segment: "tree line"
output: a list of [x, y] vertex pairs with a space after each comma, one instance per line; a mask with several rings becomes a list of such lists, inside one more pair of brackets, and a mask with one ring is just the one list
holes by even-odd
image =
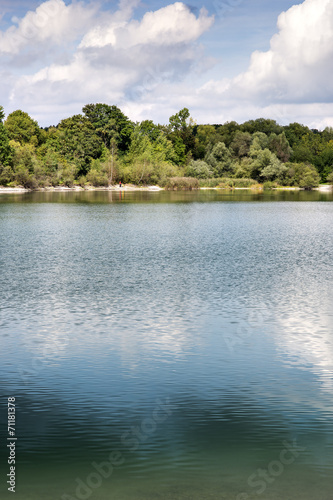
[[0, 186], [21, 186], [29, 188], [82, 185], [105, 186], [120, 182], [139, 185], [156, 184], [164, 187], [170, 178], [187, 177], [199, 179], [201, 185], [217, 185], [219, 179], [243, 179], [246, 185], [252, 182], [262, 183], [267, 186], [298, 186], [304, 188], [316, 187], [321, 182], [333, 182], [333, 128], [327, 127], [323, 132], [297, 123], [281, 126], [275, 120], [260, 118], [239, 124], [233, 121], [222, 124], [197, 125], [186, 108], [171, 116], [167, 125], [155, 124], [151, 119], [134, 123], [115, 105], [98, 103], [85, 105], [80, 114], [61, 120], [57, 126], [42, 128], [25, 111], [15, 110], [5, 119], [4, 109], [0, 105]]

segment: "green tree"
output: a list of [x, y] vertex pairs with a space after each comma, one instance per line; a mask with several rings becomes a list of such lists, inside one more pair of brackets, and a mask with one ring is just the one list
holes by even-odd
[[200, 179], [204, 179], [213, 177], [213, 172], [209, 166], [205, 161], [201, 160], [191, 160], [185, 171], [186, 176]]
[[288, 162], [292, 154], [292, 150], [286, 137], [285, 132], [278, 135], [273, 133], [269, 136], [268, 143], [268, 147], [271, 152], [275, 153], [278, 158], [283, 162]]
[[129, 148], [134, 125], [122, 112], [117, 106], [99, 103], [95, 104], [88, 104], [84, 106], [82, 110], [93, 126], [96, 132], [102, 139], [106, 147], [110, 149], [113, 140], [115, 142], [118, 150], [122, 153], [126, 152]]
[[292, 123], [287, 126], [284, 126], [284, 131], [287, 139], [291, 147], [292, 149], [293, 147], [298, 145], [302, 138], [304, 136], [312, 132], [310, 130], [307, 126], [302, 125], [298, 123]]
[[261, 132], [254, 132], [256, 133], [252, 134], [252, 144], [255, 148], [264, 149], [268, 148], [269, 139], [267, 135], [265, 133]]
[[223, 142], [220, 142], [215, 145], [210, 153], [206, 156], [205, 161], [211, 168], [215, 177], [221, 177], [225, 175], [232, 175], [232, 165], [231, 154], [229, 150]]
[[231, 147], [230, 146], [235, 136], [236, 132], [241, 130], [241, 126], [236, 122], [235, 121], [231, 121], [217, 127], [216, 128], [216, 133], [218, 136], [218, 140], [214, 140], [214, 145], [218, 142], [224, 142], [227, 147]]
[[174, 115], [172, 115], [169, 119], [170, 126], [173, 131], [186, 131], [186, 130], [190, 124], [189, 120], [190, 118], [190, 113], [188, 109], [189, 108], [184, 108]]
[[124, 159], [125, 165], [123, 170], [124, 180], [135, 182], [136, 184], [145, 183], [155, 183], [164, 182], [167, 177], [177, 175], [177, 171], [172, 163], [175, 158], [175, 153], [172, 144], [162, 132], [153, 142], [139, 124], [134, 129], [131, 140], [131, 144], [128, 153]]
[[263, 149], [260, 143], [260, 136], [255, 136], [252, 144], [250, 148], [250, 156], [252, 160], [251, 165], [251, 178], [258, 180], [273, 180], [279, 176], [283, 175], [284, 169], [283, 165], [279, 160], [274, 153], [273, 153], [267, 148]]
[[29, 143], [37, 146], [39, 142], [40, 134], [40, 130], [37, 122], [30, 117], [27, 113], [20, 110], [17, 110], [9, 114], [5, 122], [5, 126], [10, 140], [14, 140], [19, 143], [23, 145]]
[[272, 133], [279, 134], [283, 132], [283, 127], [279, 125], [276, 121], [271, 119], [259, 118], [260, 119], [250, 120], [242, 124], [241, 128], [244, 132], [248, 132], [252, 134], [256, 132], [262, 132], [269, 136]]
[[314, 163], [320, 175], [323, 182], [326, 182], [328, 174], [333, 170], [333, 140], [331, 140], [325, 145], [323, 145], [323, 149], [319, 154], [314, 157]]
[[196, 144], [194, 133], [194, 122], [190, 115], [188, 108], [184, 108], [177, 113], [169, 118], [169, 131], [168, 138], [172, 141], [177, 156], [178, 164], [183, 165], [192, 157], [192, 152], [195, 148]]
[[147, 136], [152, 142], [156, 141], [163, 131], [163, 127], [159, 125], [153, 124], [155, 123], [151, 120], [144, 120], [139, 124], [139, 128], [141, 132]]
[[249, 152], [252, 139], [251, 134], [248, 132], [243, 132], [238, 130], [235, 134], [233, 140], [230, 145], [230, 149], [233, 153], [233, 155], [239, 158], [241, 158], [247, 156]]
[[325, 145], [320, 134], [314, 133], [310, 130], [307, 134], [303, 135], [298, 143], [293, 148], [293, 153], [291, 158], [293, 162], [308, 163], [315, 164], [318, 157], [324, 149]]
[[306, 163], [301, 163], [289, 162], [285, 164], [286, 170], [283, 180], [284, 185], [298, 186], [307, 189], [311, 189], [318, 186], [320, 181], [320, 177], [316, 169], [313, 165]]
[[52, 131], [52, 140], [53, 146], [67, 161], [75, 163], [79, 167], [78, 175], [84, 175], [88, 172], [92, 160], [100, 157], [102, 153], [102, 141], [97, 135], [95, 129], [89, 119], [81, 115], [75, 115], [61, 121], [56, 132]]
[[12, 161], [13, 151], [10, 145], [8, 136], [7, 131], [3, 124], [3, 121], [5, 116], [4, 111], [2, 106], [0, 106], [0, 185], [6, 185], [12, 181], [14, 177], [14, 173], [12, 169]]

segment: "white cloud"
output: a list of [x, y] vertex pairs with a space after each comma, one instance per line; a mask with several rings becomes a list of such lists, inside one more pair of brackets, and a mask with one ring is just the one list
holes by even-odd
[[197, 96], [197, 116], [199, 121], [219, 123], [234, 120], [239, 122], [259, 117], [265, 117], [275, 119], [283, 125], [297, 120], [314, 128], [322, 128], [333, 125], [333, 81], [331, 77], [331, 69], [333, 65], [333, 2], [329, 0], [305, 0], [302, 4], [291, 7], [288, 11], [281, 13], [278, 19], [278, 33], [272, 37], [269, 50], [265, 52], [255, 51], [252, 55], [248, 69], [234, 78], [207, 82], [195, 91]]
[[[96, 7], [91, 6], [87, 6], [80, 2], [74, 3], [67, 6], [63, 0], [48, 0], [37, 7], [36, 11], [30, 11], [21, 19], [13, 18], [14, 25], [9, 28], [4, 32], [0, 32], [0, 53], [14, 55], [42, 43], [60, 45], [75, 39], [86, 31], [96, 12]], [[44, 45], [45, 51], [48, 45]]]
[[257, 51], [252, 54], [250, 66], [247, 71], [234, 79], [231, 84], [235, 96], [241, 95], [247, 97], [251, 97], [265, 103], [282, 102], [288, 103], [303, 102], [320, 102], [331, 101], [333, 97], [333, 84], [329, 70], [333, 64], [333, 2], [329, 0], [305, 0], [302, 4], [294, 6], [279, 16], [278, 21], [279, 32], [271, 38], [270, 50], [266, 52]]
[[192, 13], [186, 5], [180, 2], [172, 4], [153, 12], [147, 12], [143, 17], [141, 21], [133, 20], [129, 22], [117, 22], [105, 27], [98, 26], [89, 32], [82, 41], [80, 47], [84, 48], [91, 47], [103, 47], [109, 44], [115, 47], [130, 48], [141, 44], [158, 45], [174, 45], [178, 43], [187, 43], [192, 42], [199, 38], [212, 24], [213, 18], [207, 16], [207, 11], [202, 8], [198, 18]]
[[[140, 0], [121, 0], [117, 12], [102, 11], [98, 3], [88, 4], [77, 2], [66, 5], [62, 0], [48, 0], [20, 20], [17, 25], [0, 34], [0, 51], [13, 57], [10, 64], [4, 67], [7, 82], [0, 81], [1, 95], [10, 95], [9, 111], [20, 108], [29, 112], [42, 124], [53, 122], [77, 112], [88, 102], [107, 102], [119, 105], [133, 119], [151, 118], [165, 123], [170, 115], [185, 106], [189, 108], [193, 117], [200, 123], [221, 123], [232, 120], [241, 121], [262, 116], [275, 119], [282, 124], [298, 121], [317, 128], [333, 125], [333, 81], [330, 76], [333, 60], [333, 0], [307, 0], [283, 13], [278, 17], [278, 30], [271, 40], [269, 50], [265, 52], [257, 51], [253, 53], [247, 70], [232, 79], [213, 80], [207, 75], [214, 62], [197, 41], [212, 25], [215, 19], [203, 9], [196, 15], [183, 3], [177, 2], [145, 14], [140, 21], [134, 18], [133, 12]], [[28, 68], [22, 72], [25, 63]]]
[[[45, 113], [56, 99], [60, 105], [65, 102], [80, 103], [80, 107], [88, 102], [98, 102], [103, 101], [117, 103], [141, 99], [143, 94], [155, 88], [163, 81], [177, 81], [195, 68], [199, 68], [203, 58], [203, 49], [195, 42], [212, 24], [214, 19], [203, 8], [197, 18], [184, 4], [178, 2], [152, 12], [146, 13], [140, 21], [131, 19], [133, 3], [123, 2], [117, 12], [102, 19], [88, 30], [70, 61], [64, 64], [54, 63], [31, 74], [21, 76], [17, 81], [9, 97], [13, 108], [18, 101], [26, 109], [36, 109], [36, 95], [39, 102], [44, 102]], [[38, 111], [37, 119], [41, 118]], [[50, 0], [57, 2], [61, 0]]]

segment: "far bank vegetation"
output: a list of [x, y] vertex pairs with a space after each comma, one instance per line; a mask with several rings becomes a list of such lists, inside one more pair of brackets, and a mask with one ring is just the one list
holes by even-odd
[[58, 125], [42, 128], [26, 112], [19, 110], [12, 112], [5, 118], [4, 110], [0, 105], [0, 186], [21, 186], [32, 189], [55, 186], [109, 186], [120, 182], [138, 185], [156, 185], [174, 190], [197, 189], [201, 187], [212, 187], [228, 189], [262, 186], [267, 190], [280, 186], [295, 186], [305, 189], [317, 187], [319, 183], [333, 182], [333, 128], [318, 131], [297, 123], [281, 126], [276, 121], [262, 118], [239, 124], [235, 122], [216, 124], [197, 125], [186, 108], [171, 116], [167, 125], [156, 124], [149, 119], [135, 124], [115, 105], [97, 103], [83, 106], [82, 113], [62, 120]]

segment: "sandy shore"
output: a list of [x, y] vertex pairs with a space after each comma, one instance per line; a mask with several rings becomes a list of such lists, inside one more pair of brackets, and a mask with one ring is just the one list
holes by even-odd
[[59, 186], [55, 187], [39, 188], [33, 190], [22, 187], [0, 187], [0, 193], [24, 193], [33, 191], [36, 192], [74, 192], [97, 191], [160, 191], [164, 189], [157, 186], [152, 186], [140, 187], [132, 185], [125, 185], [121, 187], [117, 186], [105, 187], [94, 187], [90, 186], [84, 188], [80, 186], [70, 187]]
[[[0, 186], [0, 193], [12, 193], [16, 194], [25, 193], [33, 191], [42, 192], [75, 192], [98, 191], [160, 191], [165, 189], [158, 186], [149, 186], [141, 187], [129, 184], [119, 187], [119, 185], [115, 185], [110, 187], [98, 187], [88, 186], [84, 188], [80, 186], [70, 187], [59, 186], [55, 187], [40, 188], [33, 190], [22, 187], [4, 187]], [[313, 189], [322, 192], [331, 192], [333, 189], [333, 185], [320, 185], [319, 187]], [[302, 188], [296, 187], [290, 187], [287, 186], [283, 187], [274, 188], [275, 190], [292, 191], [300, 190]], [[221, 190], [217, 187], [201, 187], [200, 190]], [[251, 190], [251, 188], [234, 187], [232, 190]]]
[[333, 185], [321, 185], [317, 188], [314, 188], [317, 190], [323, 192], [331, 192], [333, 189]]

